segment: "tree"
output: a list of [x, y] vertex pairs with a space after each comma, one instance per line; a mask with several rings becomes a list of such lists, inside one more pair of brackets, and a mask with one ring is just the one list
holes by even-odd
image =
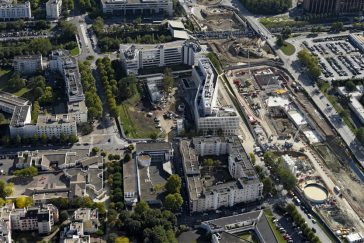
[[12, 183], [5, 183], [4, 181], [0, 180], [0, 197], [3, 198], [7, 197], [12, 195], [14, 190], [13, 187], [14, 189], [14, 184]]
[[92, 153], [95, 154], [96, 154], [101, 150], [97, 147], [93, 147], [92, 149]]
[[360, 127], [362, 128], [357, 129], [356, 136], [359, 141], [363, 146], [364, 144], [364, 127]]
[[129, 153], [126, 153], [124, 156], [124, 161], [127, 162], [131, 160], [131, 157]]
[[283, 0], [279, 1], [275, 0], [241, 0], [241, 1], [247, 9], [251, 12], [255, 14], [278, 14], [286, 12], [292, 5], [292, 1], [290, 0]]
[[145, 212], [149, 210], [150, 209], [147, 203], [143, 200], [141, 200], [141, 201], [137, 203], [134, 210], [135, 214], [140, 215]]
[[25, 80], [22, 78], [21, 78], [19, 73], [15, 73], [8, 81], [8, 87], [10, 90], [17, 91], [25, 87]]
[[165, 200], [164, 205], [166, 209], [172, 211], [172, 212], [176, 212], [181, 207], [183, 203], [183, 199], [180, 193], [173, 193], [175, 194], [170, 194], [166, 196]]
[[282, 36], [283, 35], [278, 35], [276, 40], [276, 44], [279, 48], [280, 47], [284, 45], [284, 40]]
[[61, 38], [65, 41], [71, 41], [75, 40], [75, 35], [77, 32], [77, 28], [72, 22], [66, 21], [60, 21], [59, 23], [59, 27], [62, 34]]
[[256, 161], [256, 155], [255, 157], [254, 153], [249, 153], [249, 156], [252, 164], [255, 165]]
[[16, 176], [23, 177], [33, 177], [37, 175], [38, 175], [38, 169], [36, 167], [32, 166], [28, 167], [23, 169], [15, 170], [13, 174]]
[[2, 123], [6, 120], [4, 115], [1, 113], [0, 114], [0, 125]]
[[114, 242], [115, 243], [129, 243], [130, 241], [128, 240], [130, 239], [124, 236], [120, 236], [122, 237], [117, 237]]
[[333, 24], [332, 22], [331, 29], [333, 32], [339, 32], [343, 30], [344, 26], [345, 25], [341, 22], [334, 22]]
[[172, 71], [170, 68], [166, 68], [164, 71], [163, 81], [164, 87], [165, 92], [168, 93], [169, 93], [172, 88], [174, 84], [174, 80], [173, 76]]
[[266, 195], [272, 191], [273, 189], [273, 183], [271, 179], [272, 178], [266, 177], [262, 180], [263, 186], [263, 194]]
[[181, 185], [182, 187], [182, 181], [178, 174], [174, 174], [169, 177], [165, 186], [166, 190], [170, 193], [179, 193], [180, 191]]
[[42, 88], [40, 87], [36, 87], [34, 90], [34, 99], [36, 99], [36, 100], [44, 95], [44, 92]]
[[15, 203], [17, 208], [25, 208], [32, 205], [33, 201], [32, 202], [32, 198], [25, 196], [21, 196], [17, 198], [16, 197], [16, 201]]
[[350, 80], [345, 83], [345, 87], [348, 92], [352, 92], [352, 91], [356, 90], [356, 86], [354, 82], [351, 80]]
[[289, 27], [284, 27], [281, 32], [281, 35], [283, 39], [284, 40], [288, 39], [292, 31], [291, 30]]
[[68, 219], [69, 219], [69, 215], [67, 211], [68, 210], [64, 210], [62, 211], [61, 212], [59, 218], [60, 218], [60, 222], [62, 222]]

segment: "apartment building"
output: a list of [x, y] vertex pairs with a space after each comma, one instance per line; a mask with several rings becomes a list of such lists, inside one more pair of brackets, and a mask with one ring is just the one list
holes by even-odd
[[60, 239], [60, 243], [90, 243], [90, 235], [85, 234], [84, 229], [84, 224], [81, 222], [70, 222], [72, 223], [65, 227], [61, 233]]
[[[194, 138], [192, 141], [188, 140], [181, 140], [179, 149], [181, 153], [184, 172], [187, 184], [190, 208], [190, 212], [201, 212], [211, 210], [215, 210], [221, 207], [231, 207], [238, 203], [247, 202], [258, 200], [262, 197], [263, 185], [260, 181], [246, 153], [237, 136], [223, 138], [221, 137], [209, 137], [211, 138], [200, 137]], [[227, 166], [229, 171], [223, 172], [224, 165], [218, 169], [213, 169], [219, 172], [209, 174], [211, 179], [202, 178], [202, 173], [206, 176], [206, 171], [199, 160], [199, 156], [214, 155], [222, 155], [227, 153], [228, 157]]]
[[6, 20], [23, 19], [30, 19], [32, 18], [30, 2], [28, 1], [27, 1], [23, 3], [15, 4], [10, 4], [12, 3], [6, 1], [2, 1], [0, 4], [0, 19]]
[[77, 135], [77, 124], [76, 120], [72, 115], [66, 114], [61, 114], [57, 115], [44, 115], [38, 116], [38, 118], [36, 126], [37, 131], [36, 132], [40, 138], [43, 134], [49, 137], [54, 137], [52, 136], [58, 137], [62, 134], [69, 136], [70, 135]]
[[116, 15], [120, 15], [124, 16], [129, 15], [134, 15], [138, 16], [143, 15], [164, 15], [173, 16], [173, 4], [172, 0], [103, 0], [101, 1], [103, 13], [107, 14]]
[[98, 211], [97, 209], [85, 208], [79, 208], [74, 212], [74, 216], [73, 218], [75, 222], [81, 222], [83, 223], [83, 227], [84, 233], [91, 234], [97, 232], [98, 228], [100, 224], [98, 216]]
[[146, 68], [160, 67], [176, 65], [180, 64], [184, 64], [192, 66], [194, 64], [195, 56], [202, 50], [197, 42], [187, 40], [189, 41], [177, 41], [168, 43], [153, 45], [121, 45], [120, 47], [121, 59], [122, 65], [128, 74], [138, 74], [139, 69]]
[[51, 71], [57, 71], [62, 74], [65, 82], [66, 87], [66, 91], [68, 98], [69, 102], [73, 102], [82, 101], [85, 99], [83, 92], [82, 85], [78, 68], [77, 60], [69, 55], [68, 51], [58, 50], [52, 52], [49, 58], [49, 67]]
[[237, 134], [239, 126], [240, 119], [236, 111], [232, 108], [219, 106], [216, 101], [218, 96], [219, 82], [218, 75], [214, 67], [208, 58], [200, 58], [192, 71], [192, 78], [197, 88], [196, 95], [194, 99], [193, 110], [196, 127], [204, 135], [221, 135], [228, 136]]
[[364, 10], [364, 0], [304, 0], [303, 3], [304, 9], [308, 12], [314, 14], [343, 14], [356, 13]]
[[6, 243], [10, 243], [14, 242], [12, 241], [11, 222], [10, 215], [13, 208], [14, 208], [14, 204], [13, 203], [9, 203], [0, 208], [0, 242]]
[[46, 2], [46, 15], [47, 19], [59, 19], [60, 15], [61, 15], [62, 7], [62, 0], [50, 0]]
[[51, 204], [43, 205], [39, 207], [31, 207], [20, 209], [16, 209], [13, 203], [10, 203], [1, 208], [0, 209], [1, 216], [1, 220], [9, 222], [9, 226], [10, 231], [14, 230], [25, 231], [33, 231], [37, 230], [39, 234], [45, 234], [50, 233], [53, 225], [56, 221], [57, 223], [59, 218], [58, 214], [58, 210], [55, 206]]
[[24, 55], [22, 56], [18, 56], [14, 57], [14, 70], [24, 75], [34, 74], [35, 73], [39, 71], [43, 70], [43, 64], [42, 55]]

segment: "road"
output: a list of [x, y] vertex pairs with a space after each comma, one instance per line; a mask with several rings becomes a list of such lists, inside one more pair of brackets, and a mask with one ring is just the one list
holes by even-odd
[[[330, 102], [319, 90], [316, 85], [312, 85], [313, 82], [306, 72], [300, 72], [300, 66], [299, 61], [296, 55], [289, 57], [285, 56], [280, 50], [276, 50], [278, 55], [279, 53], [285, 65], [283, 66], [289, 71], [296, 81], [298, 81], [308, 94], [312, 94], [311, 97], [314, 102], [327, 119], [340, 135], [355, 157], [358, 160], [362, 167], [364, 167], [364, 148], [356, 138], [355, 134], [351, 131], [349, 127], [340, 119], [340, 115], [336, 111]], [[302, 39], [293, 39], [287, 41], [295, 46], [296, 50], [301, 49]], [[364, 183], [364, 175], [356, 170], [354, 170], [358, 175]]]

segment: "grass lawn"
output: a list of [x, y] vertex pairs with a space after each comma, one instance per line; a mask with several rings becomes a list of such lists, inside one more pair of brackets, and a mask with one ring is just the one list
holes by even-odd
[[147, 118], [146, 113], [136, 110], [135, 106], [140, 100], [140, 95], [135, 95], [137, 96], [132, 97], [126, 101], [119, 105], [119, 112], [120, 116], [119, 117], [123, 127], [126, 136], [133, 138], [148, 138], [153, 133], [158, 133], [159, 131], [155, 126], [154, 122], [152, 118]]
[[273, 215], [270, 209], [265, 209], [264, 211], [265, 215], [267, 218], [270, 226], [273, 231], [273, 232], [279, 243], [285, 243], [286, 241], [278, 230], [275, 226], [273, 222], [273, 218], [272, 220]]
[[290, 56], [294, 54], [295, 52], [295, 47], [291, 44], [287, 42], [284, 42], [282, 47], [280, 48], [285, 55]]
[[71, 50], [70, 49], [70, 53], [72, 56], [76, 56], [80, 54], [80, 50], [79, 50], [78, 46], [76, 47]]

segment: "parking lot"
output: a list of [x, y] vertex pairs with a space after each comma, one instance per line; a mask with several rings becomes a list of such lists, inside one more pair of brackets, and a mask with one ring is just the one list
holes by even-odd
[[353, 78], [364, 78], [364, 62], [363, 60], [364, 54], [362, 53], [350, 43], [348, 36], [341, 36], [339, 37], [331, 37], [308, 40], [304, 41], [306, 46], [314, 56], [318, 57], [322, 73], [322, 78], [325, 80], [343, 80]]

